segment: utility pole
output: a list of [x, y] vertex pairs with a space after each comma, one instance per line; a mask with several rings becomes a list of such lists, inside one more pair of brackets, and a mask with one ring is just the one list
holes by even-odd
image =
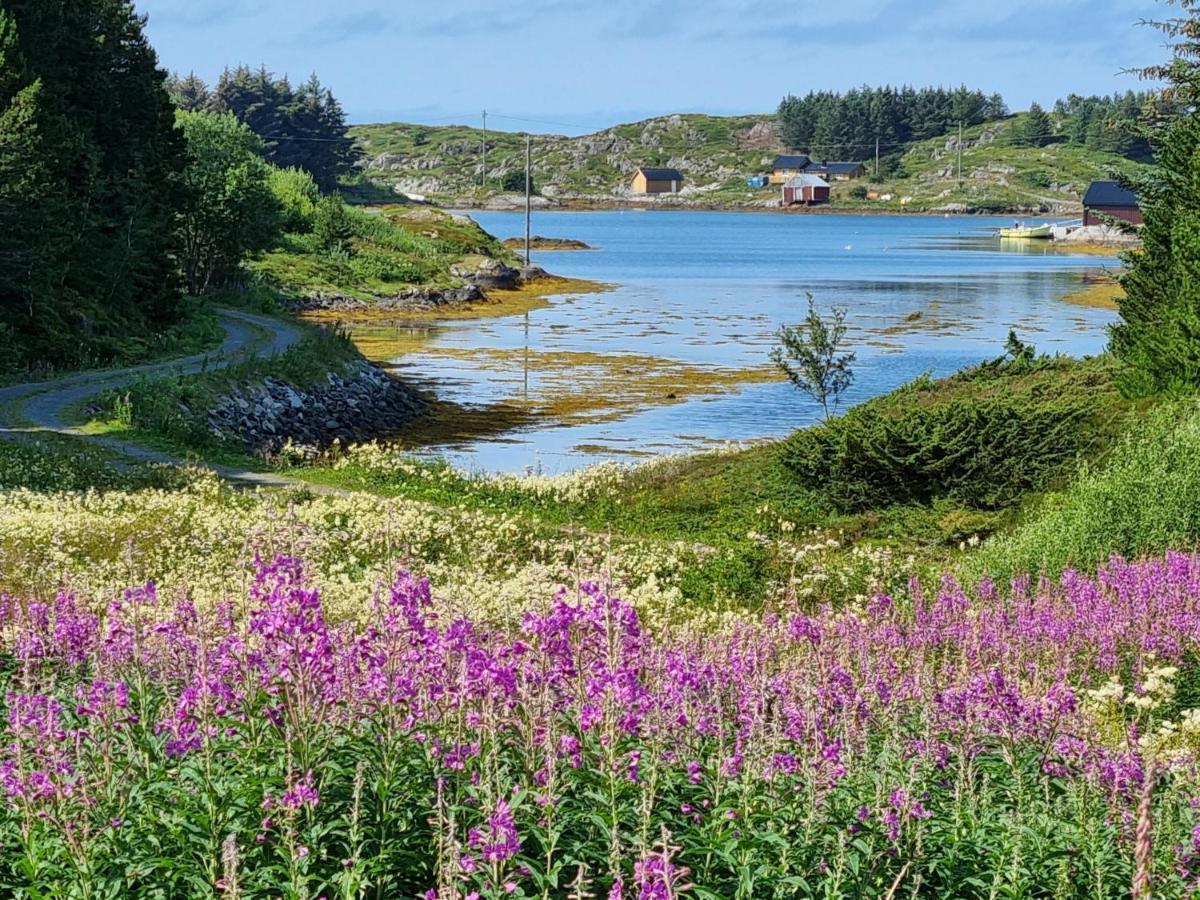
[[963, 124], [960, 120], [959, 129], [959, 133], [957, 149], [957, 160], [958, 180], [961, 186], [962, 176], [963, 135]]
[[875, 179], [878, 180], [880, 168], [880, 140], [878, 134], [875, 141]]
[[525, 151], [525, 260], [526, 266], [531, 266], [531, 190], [532, 186], [531, 163], [531, 136], [527, 133]]
[[482, 174], [481, 185], [486, 191], [487, 173], [487, 113], [485, 108], [482, 112], [482, 142], [481, 146], [482, 158]]

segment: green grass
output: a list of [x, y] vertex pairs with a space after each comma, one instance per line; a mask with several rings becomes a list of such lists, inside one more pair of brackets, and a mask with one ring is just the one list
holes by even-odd
[[348, 297], [368, 302], [413, 288], [449, 287], [462, 282], [450, 272], [452, 266], [485, 256], [513, 264], [517, 257], [471, 220], [428, 207], [390, 206], [372, 213], [356, 209], [350, 211], [353, 234], [344, 253], [321, 250], [313, 234], [287, 234], [279, 246], [247, 264], [256, 285], [283, 298], [302, 298], [320, 294]]
[[[221, 345], [224, 334], [209, 298], [185, 297], [180, 298], [181, 309], [179, 319], [174, 326], [158, 334], [131, 336], [124, 340], [118, 353], [105, 367], [120, 367], [167, 360], [207, 352]], [[28, 368], [0, 371], [0, 385], [14, 384], [51, 378], [89, 369], [91, 365], [85, 365], [78, 369]]]
[[207, 412], [223, 397], [240, 388], [260, 383], [267, 376], [302, 389], [323, 382], [329, 373], [341, 373], [361, 359], [348, 338], [340, 332], [313, 328], [301, 342], [278, 356], [253, 359], [234, 366], [192, 376], [172, 376], [139, 380], [129, 387], [104, 393], [89, 404], [102, 409], [86, 426], [94, 434], [118, 434], [123, 438], [187, 458], [229, 465], [249, 465], [253, 461], [244, 454], [219, 443], [207, 428]]
[[1085, 466], [1076, 479], [1060, 493], [1047, 497], [1020, 529], [990, 541], [965, 570], [973, 577], [988, 575], [1000, 581], [1027, 572], [1056, 575], [1069, 566], [1086, 571], [1115, 553], [1130, 558], [1158, 554], [1168, 549], [1193, 550], [1200, 537], [1200, 408], [1193, 400], [1167, 404], [1151, 413], [1146, 422], [1128, 433], [1104, 463]]

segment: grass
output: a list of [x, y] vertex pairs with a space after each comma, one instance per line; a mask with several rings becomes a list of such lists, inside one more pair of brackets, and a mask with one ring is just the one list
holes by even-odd
[[[224, 336], [210, 298], [180, 297], [181, 312], [178, 322], [166, 331], [148, 336], [131, 337], [124, 341], [122, 350], [116, 358], [106, 363], [105, 367], [120, 367], [167, 360], [208, 352], [219, 346]], [[85, 365], [76, 369], [63, 369], [40, 367], [0, 371], [0, 386], [53, 378], [87, 370], [91, 367]]]
[[1069, 566], [1086, 572], [1115, 553], [1134, 558], [1170, 549], [1193, 549], [1200, 536], [1200, 415], [1196, 401], [1181, 401], [1156, 409], [1142, 426], [1127, 433], [1106, 461], [1087, 463], [1075, 480], [1037, 506], [1022, 527], [989, 543], [966, 570], [975, 577], [987, 575], [1002, 581], [1022, 572], [1041, 572], [1054, 576]]
[[454, 266], [492, 258], [514, 264], [517, 257], [471, 220], [429, 207], [391, 206], [370, 213], [355, 209], [350, 212], [353, 233], [343, 253], [323, 252], [313, 234], [288, 234], [277, 248], [248, 264], [253, 279], [286, 300], [320, 295], [346, 297], [370, 303], [380, 298], [396, 296], [415, 288], [446, 288], [463, 284], [451, 271]]

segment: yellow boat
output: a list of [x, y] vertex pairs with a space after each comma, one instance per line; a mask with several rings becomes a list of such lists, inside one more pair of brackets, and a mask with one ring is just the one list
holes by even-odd
[[1019, 225], [1008, 228], [1000, 228], [999, 237], [1009, 239], [1049, 239], [1052, 235], [1052, 225], [1046, 224], [1039, 226], [1027, 226]]

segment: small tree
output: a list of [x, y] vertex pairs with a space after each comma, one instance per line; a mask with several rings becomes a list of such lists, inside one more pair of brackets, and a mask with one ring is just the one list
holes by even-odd
[[807, 315], [800, 325], [782, 327], [777, 334], [781, 345], [771, 352], [771, 360], [787, 377], [794, 387], [808, 395], [821, 405], [825, 421], [831, 419], [831, 407], [836, 408], [844, 392], [851, 386], [854, 376], [852, 367], [857, 354], [846, 350], [845, 338], [847, 330], [845, 322], [846, 308], [834, 307], [829, 318], [823, 317], [809, 293]]
[[350, 249], [350, 242], [354, 235], [354, 223], [350, 211], [339, 194], [322, 196], [316, 207], [313, 224], [313, 231], [319, 248], [323, 251], [332, 254], [346, 252]]
[[1049, 116], [1040, 105], [1035, 102], [1031, 106], [1024, 124], [1022, 138], [1024, 142], [1031, 146], [1040, 147], [1048, 143], [1052, 133], [1052, 124]]

